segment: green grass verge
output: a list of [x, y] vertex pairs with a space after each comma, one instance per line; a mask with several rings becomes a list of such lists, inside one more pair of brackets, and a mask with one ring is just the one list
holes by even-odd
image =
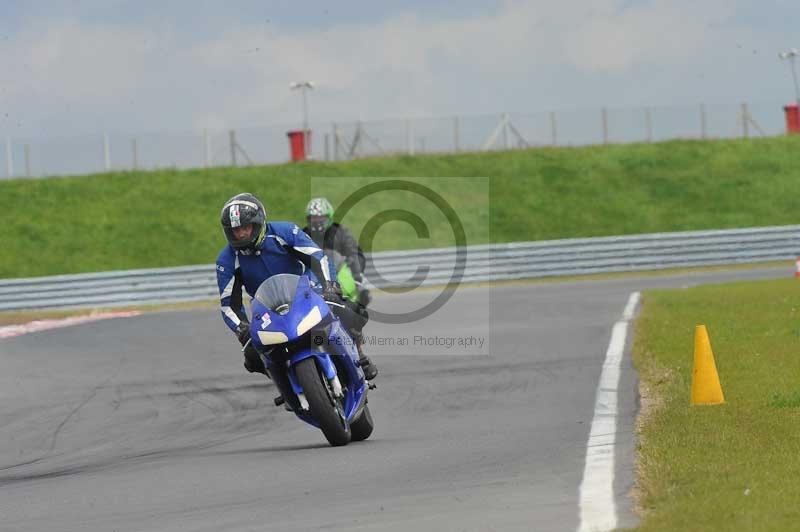
[[[0, 181], [0, 278], [207, 263], [213, 260], [224, 241], [216, 221], [223, 201], [244, 189], [263, 197], [273, 219], [300, 220], [311, 190], [310, 179], [315, 176], [331, 176], [324, 193], [336, 200], [348, 192], [344, 177], [490, 177], [489, 192], [461, 179], [425, 180], [466, 217], [468, 243], [499, 242], [798, 223], [796, 204], [800, 191], [800, 138], [781, 137], [765, 139], [718, 141], [688, 141], [581, 148], [543, 148], [507, 152], [370, 159], [341, 163], [306, 163], [259, 167], [177, 171], [125, 172], [81, 177]], [[404, 224], [393, 222], [380, 232], [373, 248], [380, 250], [452, 245], [452, 236], [444, 219], [432, 228], [430, 239], [421, 240]], [[423, 203], [413, 197], [400, 196], [379, 206], [419, 210]], [[355, 213], [355, 221], [364, 221], [365, 214]]]
[[[644, 516], [641, 531], [707, 530], [794, 530], [800, 520], [800, 400], [800, 281], [787, 279], [700, 287], [677, 291], [654, 291], [645, 293], [643, 311], [637, 322], [633, 355], [641, 380], [643, 406], [640, 422], [638, 501]], [[693, 333], [697, 324], [707, 325], [726, 401], [720, 406], [689, 406], [693, 352]]]

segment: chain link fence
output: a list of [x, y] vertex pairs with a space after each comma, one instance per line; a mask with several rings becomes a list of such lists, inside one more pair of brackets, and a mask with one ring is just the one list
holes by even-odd
[[[677, 106], [567, 110], [548, 112], [416, 118], [326, 124], [312, 123], [309, 150], [312, 159], [337, 161], [402, 154], [445, 153], [515, 149], [542, 146], [575, 146], [600, 144], [662, 141], [670, 139], [743, 138], [785, 134], [785, 124], [782, 105], [776, 102], [762, 102], [754, 104]], [[291, 160], [287, 132], [296, 128], [285, 124], [220, 131], [160, 132], [132, 135], [116, 134], [40, 139], [5, 138], [0, 153], [0, 178], [83, 174], [110, 171], [126, 171], [142, 169], [193, 168], [281, 163]]]

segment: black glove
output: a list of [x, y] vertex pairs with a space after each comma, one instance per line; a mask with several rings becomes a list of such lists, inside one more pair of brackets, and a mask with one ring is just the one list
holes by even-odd
[[250, 325], [247, 321], [242, 321], [237, 328], [236, 333], [238, 340], [243, 347], [251, 338], [250, 333]]
[[331, 301], [336, 302], [341, 300], [341, 295], [342, 293], [341, 288], [337, 282], [326, 282], [322, 295], [323, 299], [327, 301]]

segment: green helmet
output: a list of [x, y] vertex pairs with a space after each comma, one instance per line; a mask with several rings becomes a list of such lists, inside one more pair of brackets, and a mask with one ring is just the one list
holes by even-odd
[[334, 209], [330, 202], [324, 197], [312, 198], [307, 205], [306, 210], [306, 218], [309, 231], [314, 232], [324, 232], [330, 227], [333, 222]]

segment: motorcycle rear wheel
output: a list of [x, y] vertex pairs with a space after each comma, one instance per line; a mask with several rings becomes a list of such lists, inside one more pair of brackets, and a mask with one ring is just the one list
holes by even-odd
[[373, 419], [370, 412], [368, 405], [365, 405], [362, 412], [356, 420], [352, 422], [350, 426], [351, 430], [351, 441], [362, 441], [368, 438], [373, 431], [374, 427]]

